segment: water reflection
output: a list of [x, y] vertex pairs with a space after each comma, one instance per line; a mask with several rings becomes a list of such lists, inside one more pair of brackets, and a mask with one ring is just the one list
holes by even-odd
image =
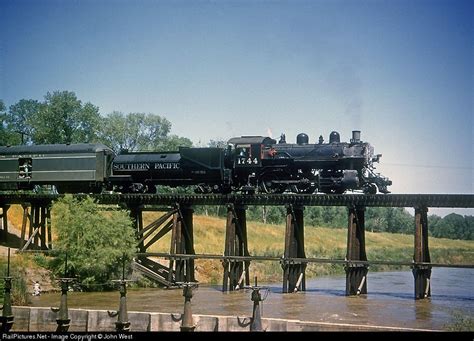
[[[318, 278], [307, 281], [307, 291], [288, 294], [282, 293], [281, 283], [272, 283], [268, 285], [270, 293], [262, 305], [264, 317], [282, 318], [315, 321], [405, 327], [425, 329], [442, 329], [451, 320], [453, 312], [462, 311], [464, 315], [474, 316], [473, 291], [474, 269], [454, 269], [434, 268], [432, 274], [432, 298], [414, 301], [414, 280], [411, 271], [368, 273], [368, 294], [355, 297], [345, 297], [345, 276]], [[193, 290], [192, 308], [194, 314], [251, 316], [252, 312], [251, 290], [244, 290], [222, 293], [220, 286], [209, 286], [201, 285], [197, 290]], [[128, 311], [141, 311], [179, 313], [183, 312], [183, 300], [182, 290], [146, 289], [135, 290], [130, 289], [127, 296]], [[68, 296], [68, 304], [70, 308], [81, 308], [115, 310], [119, 305], [119, 292], [93, 293], [70, 292]], [[48, 307], [58, 306], [60, 297], [59, 293], [52, 293], [32, 298], [32, 305]]]

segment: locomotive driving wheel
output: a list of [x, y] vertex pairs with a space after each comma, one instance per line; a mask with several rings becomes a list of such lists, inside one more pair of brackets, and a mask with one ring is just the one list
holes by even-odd
[[272, 173], [265, 173], [261, 175], [259, 182], [259, 186], [261, 191], [265, 193], [272, 194], [280, 194], [284, 192], [287, 188], [287, 185], [276, 181], [282, 180], [281, 179], [281, 175], [275, 172], [270, 172]]
[[291, 185], [291, 190], [293, 193], [302, 194], [310, 194], [314, 193], [317, 188], [314, 184], [307, 183], [309, 184], [303, 184]]
[[363, 188], [363, 193], [366, 194], [372, 195], [377, 193], [377, 189], [376, 185], [372, 184], [365, 184]]

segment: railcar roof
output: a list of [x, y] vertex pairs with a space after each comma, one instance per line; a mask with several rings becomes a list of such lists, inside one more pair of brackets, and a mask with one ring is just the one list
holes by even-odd
[[27, 145], [5, 146], [0, 146], [0, 155], [32, 154], [37, 154], [41, 153], [45, 154], [62, 153], [94, 153], [104, 151], [108, 151], [113, 152], [110, 148], [102, 144], [46, 144], [42, 145]]

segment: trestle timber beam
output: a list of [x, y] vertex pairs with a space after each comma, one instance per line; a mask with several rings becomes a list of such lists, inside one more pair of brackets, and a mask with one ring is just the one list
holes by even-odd
[[[245, 206], [229, 204], [227, 206], [227, 213], [224, 256], [249, 256], [247, 236], [246, 211]], [[224, 270], [222, 291], [231, 291], [236, 290], [244, 285], [249, 287], [250, 283], [249, 269], [250, 261], [225, 260], [222, 262]]]
[[289, 258], [306, 258], [304, 247], [304, 224], [303, 213], [304, 207], [300, 206], [295, 206], [290, 204], [286, 206], [287, 210], [286, 218], [285, 245], [284, 256], [281, 261], [281, 265], [283, 269], [283, 293], [295, 292], [298, 291], [305, 291], [306, 287], [305, 282], [305, 271], [307, 263], [303, 261], [299, 262], [286, 260]]
[[[143, 220], [142, 205], [131, 205], [133, 206], [129, 206], [130, 213], [130, 217], [134, 223], [136, 232], [136, 235], [140, 237], [143, 235]], [[138, 243], [138, 246], [139, 252], [145, 252], [144, 241], [140, 239]]]
[[8, 218], [7, 214], [8, 210], [10, 207], [10, 205], [5, 204], [1, 206], [2, 212], [0, 215], [0, 231], [1, 229], [0, 241], [7, 242], [8, 242]]
[[[51, 208], [49, 204], [30, 203], [32, 204], [24, 203], [22, 206], [24, 211], [23, 216], [19, 250], [24, 251], [28, 249], [31, 244], [43, 250], [52, 249], [51, 219]], [[28, 236], [26, 233], [27, 226], [29, 227], [28, 232]]]
[[[353, 260], [358, 261], [367, 261], [365, 246], [365, 207], [357, 206], [357, 207], [348, 207], [348, 227], [347, 248], [346, 259], [349, 261]], [[352, 295], [367, 294], [367, 278], [368, 266], [365, 264], [349, 263], [345, 265], [346, 279], [346, 295]]]
[[146, 276], [168, 287], [174, 286], [175, 279], [174, 274], [170, 266], [161, 263], [149, 258], [148, 248], [155, 244], [163, 237], [172, 230], [174, 221], [173, 217], [177, 210], [172, 208], [168, 208], [167, 212], [145, 227], [143, 227], [144, 223], [143, 214], [144, 209], [143, 205], [136, 205], [128, 207], [135, 228], [138, 248], [139, 248], [139, 255], [136, 259], [134, 265], [137, 270], [142, 272]]
[[[173, 217], [173, 223], [171, 240], [170, 253], [173, 254], [195, 254], [194, 248], [193, 225], [193, 209], [189, 206], [182, 206], [178, 204], [176, 205], [177, 210]], [[195, 282], [194, 263], [194, 259], [178, 259], [174, 260], [170, 259], [170, 275], [174, 269], [175, 281], [177, 282]]]
[[[415, 207], [415, 222], [414, 245], [414, 257], [413, 259], [415, 263], [422, 262], [431, 263], [428, 242], [428, 219], [427, 215], [428, 209], [425, 207]], [[412, 269], [415, 285], [415, 299], [423, 299], [431, 296], [431, 284], [430, 286], [431, 269], [431, 265], [414, 265]]]

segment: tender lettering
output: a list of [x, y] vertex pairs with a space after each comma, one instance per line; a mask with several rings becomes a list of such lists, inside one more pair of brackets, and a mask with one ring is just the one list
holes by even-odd
[[154, 165], [154, 169], [162, 170], [166, 169], [167, 170], [175, 170], [180, 169], [180, 166], [178, 162], [164, 162], [162, 163], [155, 163]]
[[119, 171], [124, 170], [143, 171], [148, 171], [150, 168], [150, 164], [148, 163], [114, 163], [113, 165], [113, 169]]

